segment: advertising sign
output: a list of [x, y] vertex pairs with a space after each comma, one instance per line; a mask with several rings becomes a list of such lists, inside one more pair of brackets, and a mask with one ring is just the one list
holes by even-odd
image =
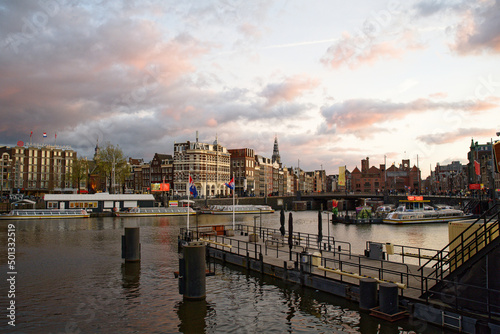
[[339, 186], [344, 186], [346, 185], [345, 174], [345, 166], [341, 166], [340, 168], [339, 166], [339, 180], [338, 182]]

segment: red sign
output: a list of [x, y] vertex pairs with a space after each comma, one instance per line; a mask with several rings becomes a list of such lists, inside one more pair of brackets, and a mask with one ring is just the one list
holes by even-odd
[[18, 141], [17, 144], [18, 147], [20, 147], [24, 146], [24, 142], [22, 141]]
[[415, 196], [407, 196], [407, 200], [410, 201], [414, 201], [415, 200]]
[[469, 189], [472, 190], [480, 190], [481, 188], [480, 184], [469, 184]]

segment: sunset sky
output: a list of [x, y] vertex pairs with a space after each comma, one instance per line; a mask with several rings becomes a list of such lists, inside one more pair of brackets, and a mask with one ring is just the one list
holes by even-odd
[[19, 140], [37, 142], [53, 143], [57, 132], [57, 144], [71, 146], [81, 156], [92, 157], [97, 140], [119, 146], [127, 156], [151, 160], [155, 152], [173, 154], [174, 142], [194, 141], [198, 130], [201, 142], [213, 142], [216, 136], [226, 148], [253, 148], [257, 154], [271, 158], [274, 138], [277, 134], [282, 162], [288, 167], [297, 165], [306, 170], [326, 169], [327, 174], [338, 174], [338, 167], [345, 165], [350, 171], [368, 156], [372, 165], [399, 163], [406, 157], [419, 164], [425, 177], [437, 163], [443, 165], [455, 160], [465, 163], [471, 138], [482, 143], [495, 139], [500, 127], [500, 1], [332, 1], [265, 0], [171, 1], [83, 1], [61, 0], [19, 1], [0, 0], [0, 145], [14, 146]]

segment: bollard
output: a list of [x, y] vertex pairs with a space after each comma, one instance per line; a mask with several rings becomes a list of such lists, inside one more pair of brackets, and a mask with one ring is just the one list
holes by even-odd
[[206, 246], [201, 242], [191, 242], [183, 248], [183, 259], [182, 264], [183, 268], [180, 268], [181, 277], [183, 289], [184, 299], [191, 300], [204, 300], [206, 297], [206, 267], [205, 258]]
[[360, 294], [360, 298], [359, 305], [360, 309], [368, 310], [377, 307], [377, 284], [378, 284], [376, 280], [372, 278], [362, 278], [359, 282]]
[[379, 311], [386, 314], [390, 315], [394, 314], [398, 312], [398, 288], [396, 284], [390, 283], [381, 283], [379, 287], [379, 300], [380, 306]]
[[122, 258], [125, 259], [125, 262], [133, 262], [140, 261], [140, 238], [139, 227], [135, 227], [129, 228], [125, 227], [125, 235], [122, 236]]

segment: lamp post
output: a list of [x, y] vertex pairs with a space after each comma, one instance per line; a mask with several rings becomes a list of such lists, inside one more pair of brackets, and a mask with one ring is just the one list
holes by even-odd
[[[495, 176], [495, 159], [494, 144], [492, 138], [491, 140], [491, 185], [492, 185], [491, 189], [492, 193], [491, 194], [493, 202], [495, 202], [497, 197], [496, 195]], [[500, 136], [500, 132], [496, 132], [496, 136]]]
[[328, 234], [328, 248], [329, 252], [331, 250], [330, 239], [330, 219], [329, 217], [330, 213], [329, 211], [325, 212], [327, 213], [327, 218]]

